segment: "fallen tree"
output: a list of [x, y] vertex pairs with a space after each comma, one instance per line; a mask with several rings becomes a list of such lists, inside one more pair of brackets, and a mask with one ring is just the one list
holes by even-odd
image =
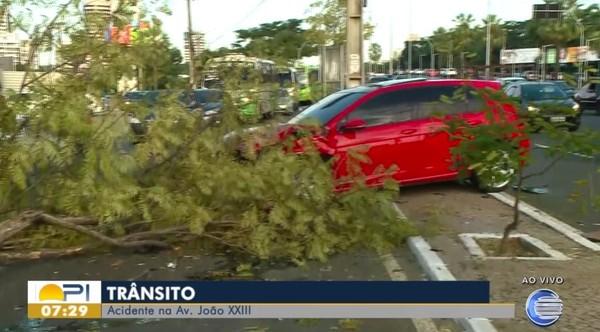
[[[126, 99], [127, 89], [119, 90], [123, 82], [140, 76], [139, 68], [152, 68], [169, 61], [170, 47], [156, 19], [149, 30], [139, 31], [135, 44], [125, 45], [90, 37], [90, 21], [83, 16], [77, 1], [54, 5], [59, 19], [51, 18], [32, 29], [33, 45], [54, 45], [65, 62], [60, 77], [51, 84], [30, 77], [22, 83], [32, 92], [27, 96], [11, 96], [0, 107], [0, 250], [3, 257], [16, 259], [58, 257], [83, 253], [98, 247], [125, 250], [164, 250], [179, 242], [192, 245], [202, 242], [216, 243], [218, 249], [232, 250], [257, 259], [285, 259], [300, 263], [307, 259], [323, 259], [357, 244], [380, 250], [394, 246], [413, 231], [406, 223], [399, 223], [391, 203], [398, 193], [394, 185], [382, 191], [359, 187], [347, 193], [335, 194], [330, 163], [311, 147], [309, 136], [305, 138], [306, 153], [299, 155], [284, 153], [284, 142], [262, 149], [260, 153], [240, 161], [238, 151], [227, 144], [224, 137], [229, 133], [242, 131], [245, 125], [239, 107], [241, 99], [252, 102], [252, 93], [266, 87], [262, 72], [225, 70], [220, 124], [211, 123], [179, 101], [185, 85], [177, 86], [177, 74], [172, 75], [174, 84], [167, 87], [151, 105]], [[131, 23], [130, 1], [121, 1], [112, 18], [114, 27]], [[146, 119], [142, 136], [133, 130], [129, 118]], [[33, 1], [7, 1], [7, 5], [34, 8], [42, 3]], [[69, 45], [56, 43], [58, 35], [69, 35]], [[68, 25], [54, 23], [68, 20]], [[155, 68], [166, 73], [168, 68]]]

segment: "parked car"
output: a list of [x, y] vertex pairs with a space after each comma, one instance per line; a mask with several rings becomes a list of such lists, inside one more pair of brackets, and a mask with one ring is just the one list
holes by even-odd
[[559, 87], [556, 84], [548, 82], [517, 82], [509, 85], [504, 89], [507, 95], [514, 98], [519, 102], [521, 114], [532, 118], [539, 116], [545, 120], [558, 125], [567, 125], [570, 131], [574, 131], [579, 128], [581, 121], [581, 113], [578, 104], [571, 98]]
[[536, 80], [538, 80], [538, 76], [537, 72], [533, 71], [527, 71], [523, 72], [523, 77], [527, 80], [531, 81]]
[[[456, 180], [459, 175], [452, 162], [451, 148], [455, 142], [450, 140], [448, 133], [443, 130], [445, 123], [439, 116], [439, 111], [445, 111], [450, 116], [460, 116], [472, 125], [480, 125], [486, 121], [485, 114], [486, 105], [470, 93], [466, 93], [465, 101], [449, 104], [439, 102], [442, 96], [451, 96], [459, 89], [470, 87], [474, 89], [490, 88], [496, 90], [502, 88], [498, 82], [490, 81], [442, 80], [428, 80], [424, 77], [373, 84], [340, 91], [328, 96], [292, 118], [278, 129], [278, 140], [291, 138], [299, 129], [316, 123], [318, 127], [312, 139], [325, 159], [333, 159], [333, 175], [344, 183], [337, 188], [342, 191], [352, 185], [352, 180], [348, 180], [348, 157], [354, 149], [365, 146], [369, 148], [366, 153], [370, 162], [359, 164], [369, 186], [380, 186], [385, 176], [379, 170], [390, 169], [392, 178], [403, 185], [407, 185]], [[486, 191], [501, 191], [510, 183], [509, 176], [515, 172], [506, 165], [498, 165], [503, 176], [487, 181], [477, 181], [477, 174], [472, 174], [480, 189]], [[518, 113], [508, 106], [504, 108], [508, 121], [518, 121]], [[295, 142], [294, 151], [300, 154], [303, 150], [300, 141]], [[523, 139], [524, 148], [529, 146], [529, 140]]]
[[454, 68], [442, 68], [440, 71], [440, 75], [443, 77], [454, 77], [458, 75], [457, 70]]
[[388, 75], [374, 75], [370, 77], [369, 77], [367, 81], [367, 83], [375, 83], [387, 81], [392, 79], [393, 78]]
[[434, 69], [426, 69], [424, 73], [425, 73], [425, 76], [430, 77], [436, 77], [440, 76], [440, 72], [438, 70]]
[[[189, 93], [185, 91], [178, 93], [177, 99], [186, 109], [203, 117], [205, 121], [217, 121], [221, 114], [221, 110], [223, 106], [223, 91], [216, 89], [196, 89]], [[145, 133], [147, 129], [146, 124], [154, 120], [157, 115], [154, 109], [158, 104], [161, 98], [178, 92], [163, 90], [152, 90], [148, 91], [135, 91], [129, 92], [124, 95], [124, 99], [126, 103], [140, 103], [151, 110], [142, 121], [133, 115], [129, 114], [129, 122], [132, 129], [136, 134], [140, 135]]]
[[288, 114], [293, 114], [297, 109], [296, 103], [295, 102], [293, 96], [291, 96], [287, 89], [281, 88], [279, 91], [279, 93], [277, 101], [277, 107], [276, 112], [285, 114], [290, 115]]
[[579, 104], [583, 110], [594, 110], [600, 114], [600, 79], [598, 80], [593, 80], [583, 86], [580, 90], [575, 93], [574, 98]]
[[506, 86], [511, 83], [519, 81], [527, 81], [522, 77], [502, 77], [504, 78], [499, 78], [498, 80], [504, 88], [505, 85]]
[[557, 85], [560, 88], [571, 98], [575, 98], [574, 97], [576, 90], [573, 86], [569, 85], [566, 81], [562, 80], [554, 80], [552, 81], [548, 81], [550, 82]]

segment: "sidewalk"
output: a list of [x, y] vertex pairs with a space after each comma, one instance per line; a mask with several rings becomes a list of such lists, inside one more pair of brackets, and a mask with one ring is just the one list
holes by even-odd
[[[539, 331], [540, 329], [529, 322], [524, 311], [525, 300], [533, 290], [541, 288], [550, 288], [558, 293], [564, 304], [563, 317], [547, 331], [570, 331], [587, 332], [598, 331], [600, 324], [600, 297], [596, 294], [600, 288], [600, 253], [588, 249], [569, 239], [562, 234], [545, 226], [529, 217], [522, 215], [522, 223], [516, 233], [525, 233], [545, 242], [571, 259], [567, 261], [537, 260], [539, 261], [510, 259], [502, 260], [475, 259], [468, 252], [459, 237], [460, 233], [502, 233], [504, 227], [512, 221], [512, 208], [488, 195], [484, 195], [468, 188], [452, 184], [439, 185], [404, 189], [401, 193], [398, 206], [411, 221], [435, 233], [424, 236], [433, 249], [440, 257], [458, 280], [464, 279], [468, 280], [485, 279], [491, 281], [492, 301], [500, 303], [505, 302], [517, 304], [516, 320], [493, 320], [492, 322], [498, 331], [513, 332]], [[566, 280], [562, 285], [522, 285], [523, 277], [541, 277], [539, 276], [562, 277]]]

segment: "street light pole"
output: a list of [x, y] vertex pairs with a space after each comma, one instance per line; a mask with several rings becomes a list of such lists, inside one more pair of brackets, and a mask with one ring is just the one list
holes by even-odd
[[419, 69], [421, 70], [423, 69], [422, 64], [422, 57], [426, 55], [419, 55]]
[[486, 79], [490, 79], [490, 75], [491, 53], [491, 25], [490, 4], [490, 0], [488, 0], [487, 3], [487, 13], [488, 13], [487, 17], [486, 38], [486, 56], [485, 63], [486, 67], [485, 71]]
[[413, 40], [409, 39], [408, 44], [408, 49], [409, 47], [408, 54], [408, 63], [407, 65], [409, 78], [412, 77], [412, 41]]
[[429, 40], [431, 39], [426, 39], [430, 46], [431, 60], [430, 58], [431, 65], [431, 69], [434, 69], [435, 67], [434, 47], [433, 43]]
[[464, 62], [465, 58], [465, 54], [469, 52], [461, 52], [461, 74], [464, 79], [465, 74], [464, 76], [464, 73], [465, 69]]
[[[578, 52], [578, 55], [580, 55], [582, 49], [585, 43], [585, 28], [584, 26], [579, 19], [575, 19], [577, 24], [580, 29], [580, 52]], [[583, 83], [583, 71], [584, 73], [583, 63], [581, 58], [580, 56], [578, 60], [579, 64], [578, 87], [579, 89], [582, 87]]]
[[193, 31], [192, 27], [191, 4], [191, 0], [187, 0], [187, 4], [188, 26], [188, 45], [190, 57], [189, 62], [189, 89], [196, 89], [195, 62], [195, 52], [193, 42], [193, 37], [192, 33]]
[[546, 75], [545, 71], [546, 67], [546, 53], [545, 49], [548, 47], [553, 46], [555, 45], [553, 44], [542, 45], [541, 62], [541, 75], [540, 80], [546, 80]]

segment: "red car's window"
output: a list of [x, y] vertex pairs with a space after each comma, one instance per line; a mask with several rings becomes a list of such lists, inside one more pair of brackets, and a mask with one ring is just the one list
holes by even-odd
[[[427, 87], [419, 87], [403, 89], [387, 92], [377, 96], [367, 101], [351, 113], [346, 119], [347, 120], [358, 118], [362, 119], [366, 122], [368, 126], [375, 126], [412, 120], [429, 118], [439, 114], [456, 114], [481, 111], [484, 109], [483, 103], [470, 93], [468, 87], [460, 86], [431, 86]], [[452, 98], [453, 102], [449, 104], [441, 102], [442, 96]]]
[[354, 91], [350, 92], [346, 91], [342, 91], [330, 95], [317, 103], [311, 106], [288, 121], [291, 124], [297, 124], [307, 122], [316, 122], [321, 125], [323, 125], [330, 121], [331, 119], [368, 92], [369, 91]]

